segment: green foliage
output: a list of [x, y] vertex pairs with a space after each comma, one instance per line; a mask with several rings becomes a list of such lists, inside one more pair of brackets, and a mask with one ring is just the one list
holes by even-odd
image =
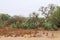
[[6, 21], [7, 20], [10, 18], [10, 15], [6, 14], [0, 14], [0, 20]]
[[17, 27], [18, 29], [20, 26], [20, 22], [18, 20], [15, 24]]
[[16, 28], [17, 27], [15, 23], [12, 23], [11, 26], [12, 28]]
[[58, 6], [54, 12], [54, 13], [50, 15], [51, 19], [56, 25], [60, 27], [60, 6]]
[[38, 28], [39, 24], [40, 23], [22, 23], [21, 26], [21, 28], [28, 29], [33, 29]]
[[56, 30], [59, 28], [55, 25], [53, 25], [53, 29]]
[[45, 22], [43, 25], [45, 29], [50, 30], [57, 30], [58, 28], [53, 22], [47, 21], [49, 22]]
[[31, 16], [30, 14], [30, 17], [24, 22], [20, 25], [21, 28], [28, 29], [33, 29], [38, 28], [39, 24], [38, 19], [38, 13], [37, 15], [34, 11], [34, 14], [33, 12]]
[[14, 28], [19, 28], [21, 24], [20, 23], [19, 21], [16, 22], [11, 24], [11, 27]]
[[33, 24], [35, 28], [38, 28], [39, 27], [39, 23], [37, 22]]
[[26, 28], [28, 28], [28, 24], [26, 23], [22, 23], [20, 28], [28, 29]]
[[7, 20], [9, 20], [10, 16], [11, 15], [5, 14], [0, 14], [0, 27], [4, 27], [8, 25], [5, 24], [7, 24]]

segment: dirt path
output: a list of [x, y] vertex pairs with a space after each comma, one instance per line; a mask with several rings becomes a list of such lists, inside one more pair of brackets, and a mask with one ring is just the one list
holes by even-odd
[[41, 38], [37, 37], [28, 38], [18, 37], [4, 37], [0, 38], [0, 40], [56, 40], [54, 39], [49, 38], [45, 38], [39, 37]]
[[17, 37], [3, 37], [1, 38], [0, 39], [1, 40], [60, 40], [60, 38], [48, 38], [36, 37], [29, 38]]

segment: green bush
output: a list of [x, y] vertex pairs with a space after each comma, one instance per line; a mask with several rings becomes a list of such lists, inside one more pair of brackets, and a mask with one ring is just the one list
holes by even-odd
[[11, 26], [13, 28], [19, 28], [21, 24], [20, 23], [19, 21], [12, 23]]
[[44, 28], [48, 30], [57, 30], [58, 28], [53, 22], [47, 21], [49, 22], [45, 22], [43, 25]]
[[12, 28], [16, 28], [17, 27], [15, 23], [12, 23], [11, 26]]
[[21, 28], [28, 29], [33, 29], [38, 28], [39, 23], [22, 23], [21, 26]]
[[57, 25], [53, 25], [53, 29], [56, 30], [58, 29]]
[[21, 23], [18, 21], [14, 24], [18, 27], [15, 28], [20, 28]]
[[21, 28], [27, 29], [28, 28], [28, 24], [27, 23], [23, 23], [20, 25], [20, 29]]
[[39, 23], [36, 22], [32, 24], [32, 28], [34, 29], [39, 27]]

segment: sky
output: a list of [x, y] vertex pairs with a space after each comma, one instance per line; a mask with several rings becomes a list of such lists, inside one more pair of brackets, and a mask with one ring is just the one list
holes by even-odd
[[28, 17], [30, 13], [34, 12], [38, 12], [40, 17], [42, 17], [41, 13], [39, 13], [38, 9], [42, 6], [47, 6], [49, 4], [53, 4], [60, 5], [60, 0], [0, 0], [0, 13], [3, 13], [11, 15], [11, 16], [16, 15], [20, 15], [26, 17]]

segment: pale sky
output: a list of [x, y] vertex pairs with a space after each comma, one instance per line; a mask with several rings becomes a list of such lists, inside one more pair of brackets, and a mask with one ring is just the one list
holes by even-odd
[[[29, 16], [29, 14], [35, 11], [37, 12], [40, 7], [43, 6], [47, 6], [49, 4], [53, 4], [60, 5], [60, 0], [0, 0], [0, 13], [3, 13], [11, 15], [21, 15], [27, 17]], [[40, 16], [42, 16], [41, 14]], [[39, 12], [39, 14], [40, 14], [40, 13]]]

